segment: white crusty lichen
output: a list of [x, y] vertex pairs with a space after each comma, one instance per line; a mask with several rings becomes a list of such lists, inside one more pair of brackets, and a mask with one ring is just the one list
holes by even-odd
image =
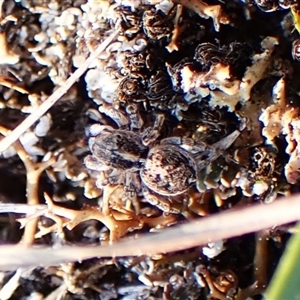
[[300, 128], [299, 109], [290, 107], [283, 116], [283, 128], [282, 133], [286, 135], [286, 140], [288, 144], [286, 150], [286, 151], [290, 156], [288, 163], [285, 166], [284, 170], [287, 181], [292, 184], [296, 184], [300, 179], [300, 148], [299, 150], [300, 144]]
[[208, 246], [203, 247], [202, 250], [203, 254], [209, 258], [213, 258], [217, 256], [222, 252], [223, 252], [224, 248], [224, 244], [223, 240], [222, 240], [215, 242], [211, 242], [206, 245]]
[[[110, 44], [104, 52], [90, 66], [85, 78], [88, 94], [94, 101], [98, 105], [104, 102], [110, 103], [114, 100], [114, 96], [119, 85], [122, 79], [117, 73], [122, 69], [123, 61], [127, 59], [125, 52], [137, 53], [142, 51], [147, 45], [145, 37], [142, 33], [138, 33], [135, 37], [129, 38], [124, 34], [117, 36], [114, 42]], [[89, 54], [89, 53], [94, 52], [101, 40], [115, 27], [117, 31], [120, 21], [120, 16], [117, 12], [120, 6], [127, 6], [133, 11], [142, 4], [150, 4], [143, 1], [120, 0], [115, 2], [103, 1], [88, 1], [80, 6], [83, 12], [82, 17], [82, 22], [78, 23], [77, 34], [77, 49], [73, 59], [73, 65], [78, 68]]]
[[[231, 90], [227, 91], [221, 88], [211, 91], [210, 94], [211, 95], [210, 102], [211, 106], [213, 107], [220, 106], [218, 107], [228, 106], [229, 110], [234, 111], [236, 104], [240, 102], [243, 103], [247, 102], [250, 98], [252, 89], [256, 83], [267, 76], [267, 69], [271, 63], [273, 50], [278, 43], [277, 38], [271, 37], [266, 37], [261, 43], [263, 51], [262, 53], [256, 54], [252, 57], [252, 64], [247, 68], [241, 81], [237, 84], [236, 80], [233, 86], [238, 85], [235, 93]], [[226, 77], [227, 81], [221, 81], [218, 86], [226, 86], [227, 82], [234, 81], [232, 77]]]
[[191, 0], [187, 1], [181, 0], [173, 0], [174, 3], [181, 4], [187, 7], [195, 12], [201, 17], [206, 19], [211, 18], [213, 21], [214, 27], [217, 32], [220, 28], [220, 24], [227, 24], [230, 22], [228, 17], [224, 12], [221, 5], [217, 4], [218, 5], [210, 5], [206, 3], [201, 0]]
[[211, 66], [209, 72], [204, 72], [196, 73], [192, 71], [189, 65], [183, 67], [181, 71], [181, 75], [182, 79], [181, 86], [182, 90], [186, 93], [185, 98], [188, 101], [190, 91], [199, 95], [201, 98], [207, 96], [212, 91], [216, 89], [228, 95], [234, 95], [238, 92], [239, 86], [239, 81], [235, 80], [231, 80], [230, 69], [229, 65], [223, 65], [222, 62]]
[[260, 116], [259, 119], [264, 125], [262, 132], [266, 139], [269, 144], [273, 143], [274, 138], [278, 136], [282, 132], [283, 128], [283, 124], [282, 119], [284, 114], [291, 108], [286, 107], [285, 86], [285, 82], [282, 77], [276, 84], [273, 88], [273, 94], [272, 98], [274, 103], [267, 107]]
[[136, 10], [139, 6], [146, 5], [151, 5], [155, 6], [156, 10], [160, 10], [162, 11], [166, 14], [171, 10], [174, 4], [173, 3], [171, 0], [115, 0], [115, 1], [118, 5], [122, 5], [126, 7], [131, 7], [129, 8], [133, 11]]
[[288, 163], [284, 167], [285, 176], [288, 182], [292, 184], [299, 182], [300, 178], [300, 128], [299, 108], [291, 107], [287, 101], [285, 93], [285, 81], [282, 77], [273, 88], [273, 103], [263, 111], [259, 119], [263, 124], [262, 134], [266, 139], [269, 144], [273, 144], [275, 138], [282, 134], [284, 135], [287, 142], [286, 153], [290, 155]]
[[180, 71], [180, 75], [182, 79], [181, 84], [181, 88], [185, 94], [184, 99], [190, 103], [192, 98], [203, 98], [210, 95], [210, 105], [213, 107], [228, 107], [229, 111], [234, 111], [236, 106], [239, 102], [243, 104], [247, 102], [250, 98], [252, 89], [256, 83], [267, 76], [268, 74], [267, 70], [271, 63], [272, 55], [274, 48], [278, 43], [277, 39], [273, 37], [266, 37], [261, 44], [263, 51], [262, 53], [256, 54], [252, 57], [252, 64], [246, 70], [242, 79], [240, 80], [233, 77], [230, 71], [230, 66], [222, 63], [212, 64], [207, 72], [196, 72], [192, 70], [190, 65], [184, 66]]
[[273, 50], [278, 43], [278, 39], [274, 37], [267, 37], [261, 42], [261, 46], [264, 51], [259, 54], [255, 54], [252, 58], [252, 65], [246, 69], [244, 76], [240, 85], [240, 101], [246, 101], [250, 99], [251, 90], [256, 83], [262, 79], [263, 79], [266, 74], [266, 71], [271, 62]]
[[71, 42], [74, 38], [77, 28], [77, 24], [82, 22], [81, 18], [82, 14], [81, 10], [75, 7], [65, 8], [49, 3], [48, 8], [42, 9], [39, 19], [41, 26], [41, 31], [36, 34], [34, 38], [37, 43], [34, 47], [30, 48], [32, 55], [39, 64], [49, 67], [49, 76], [56, 85], [62, 85], [66, 79], [71, 69], [71, 61], [70, 57], [71, 51]]

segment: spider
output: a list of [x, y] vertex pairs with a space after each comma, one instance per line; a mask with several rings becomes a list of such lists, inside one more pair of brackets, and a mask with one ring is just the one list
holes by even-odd
[[[192, 186], [197, 183], [197, 174], [212, 161], [219, 157], [226, 149], [230, 147], [241, 132], [237, 130], [210, 146], [203, 142], [197, 144], [192, 138], [172, 137], [165, 138], [158, 142], [157, 140], [160, 134], [160, 130], [164, 122], [163, 114], [158, 114], [153, 127], [142, 130], [143, 122], [138, 114], [136, 105], [131, 105], [127, 110], [130, 128], [120, 129], [115, 129], [110, 126], [97, 124], [93, 125], [90, 129], [89, 147], [92, 154], [87, 156], [84, 161], [87, 168], [99, 171], [106, 171], [106, 178], [99, 176], [97, 180], [97, 186], [101, 188], [106, 185], [113, 185], [124, 184], [125, 197], [131, 198], [133, 205], [137, 207], [136, 201], [137, 195], [142, 194], [149, 203], [156, 206], [164, 212], [179, 213], [178, 208], [172, 207], [172, 197], [183, 194]], [[110, 106], [101, 110], [119, 123], [121, 111]]]

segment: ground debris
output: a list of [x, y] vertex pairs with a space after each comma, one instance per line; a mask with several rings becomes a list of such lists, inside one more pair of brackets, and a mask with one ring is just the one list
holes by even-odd
[[[51, 245], [57, 248], [72, 245], [108, 247], [122, 241], [136, 238], [145, 233], [163, 232], [172, 226], [199, 220], [218, 213], [250, 204], [274, 202], [279, 194], [288, 195], [297, 190], [300, 178], [299, 63], [299, 5], [293, 1], [226, 1], [213, 4], [209, 1], [195, 0], [79, 0], [47, 1], [7, 0], [0, 3], [0, 133], [4, 137], [0, 142], [1, 155], [0, 160], [0, 244]], [[0, 299], [207, 299], [245, 299], [262, 294], [270, 278], [264, 270], [274, 268], [284, 248], [289, 227], [275, 237], [269, 230], [240, 237], [221, 238], [205, 245], [163, 254], [157, 243], [157, 254], [145, 255], [136, 256], [138, 248], [130, 257], [99, 257], [51, 266], [47, 264], [0, 273]], [[267, 255], [272, 247], [276, 250], [268, 262], [262, 260], [259, 254]]]

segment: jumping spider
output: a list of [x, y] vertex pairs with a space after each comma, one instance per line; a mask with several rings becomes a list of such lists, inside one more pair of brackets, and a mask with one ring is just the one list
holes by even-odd
[[[99, 176], [97, 180], [97, 186], [101, 188], [104, 184], [115, 185], [124, 184], [124, 196], [130, 198], [133, 205], [137, 208], [137, 195], [142, 194], [148, 202], [166, 212], [179, 213], [180, 210], [172, 206], [171, 197], [180, 195], [187, 191], [192, 185], [197, 184], [197, 176], [201, 170], [218, 157], [233, 144], [240, 133], [237, 129], [226, 137], [210, 146], [202, 142], [197, 144], [192, 138], [169, 137], [157, 142], [164, 119], [163, 114], [158, 114], [153, 127], [142, 130], [143, 123], [140, 118], [135, 104], [127, 108], [129, 128], [123, 129], [115, 129], [110, 126], [94, 124], [90, 129], [89, 147], [92, 154], [85, 157], [85, 164], [89, 169], [106, 172], [106, 178]], [[108, 106], [106, 110], [101, 110], [115, 119], [120, 126], [120, 114], [124, 115], [118, 110]], [[136, 128], [138, 123], [140, 127]]]

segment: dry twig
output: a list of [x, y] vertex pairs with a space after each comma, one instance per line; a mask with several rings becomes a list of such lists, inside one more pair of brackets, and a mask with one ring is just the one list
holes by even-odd
[[261, 204], [246, 208], [240, 209], [235, 209], [221, 213], [174, 227], [165, 229], [161, 232], [156, 234], [148, 234], [135, 239], [129, 238], [113, 244], [105, 246], [64, 246], [55, 249], [51, 247], [26, 247], [19, 245], [8, 245], [0, 247], [0, 269], [15, 269], [19, 267], [23, 267], [43, 265], [52, 265], [64, 262], [75, 261], [87, 259], [94, 257], [109, 257], [128, 256], [147, 255], [182, 250], [220, 240], [242, 235], [248, 233], [253, 232], [296, 221], [300, 219], [300, 204], [299, 195], [295, 195], [290, 197], [267, 204]]
[[[55, 162], [55, 158], [53, 157], [46, 162], [38, 163], [33, 162], [21, 143], [19, 140], [14, 143], [14, 147], [18, 155], [24, 164], [26, 169], [26, 189], [27, 203], [30, 205], [35, 205], [39, 204], [38, 189], [40, 175], [41, 175], [43, 171]], [[33, 243], [35, 236], [37, 224], [37, 219], [34, 219], [29, 222], [26, 225], [22, 241], [25, 244], [29, 245]], [[0, 126], [0, 133], [5, 136], [10, 135], [10, 130], [9, 130], [2, 126]]]
[[[45, 193], [45, 197], [48, 208], [33, 210], [33, 214], [29, 214], [24, 218], [17, 219], [21, 223], [21, 227], [26, 226], [35, 219], [43, 215], [53, 220], [55, 224], [49, 227], [39, 228], [41, 230], [34, 237], [39, 238], [51, 232], [60, 231], [65, 227], [71, 230], [82, 222], [93, 219], [101, 222], [110, 230], [110, 241], [114, 241], [124, 236], [127, 232], [139, 229], [145, 224], [146, 224], [152, 228], [159, 226], [166, 226], [172, 224], [177, 218], [173, 215], [154, 217], [149, 217], [141, 215], [137, 215], [137, 216], [130, 212], [120, 212], [110, 209], [106, 214], [95, 208], [85, 208], [78, 210], [68, 209], [54, 204], [51, 198]], [[1, 205], [0, 210], [1, 212]]]

